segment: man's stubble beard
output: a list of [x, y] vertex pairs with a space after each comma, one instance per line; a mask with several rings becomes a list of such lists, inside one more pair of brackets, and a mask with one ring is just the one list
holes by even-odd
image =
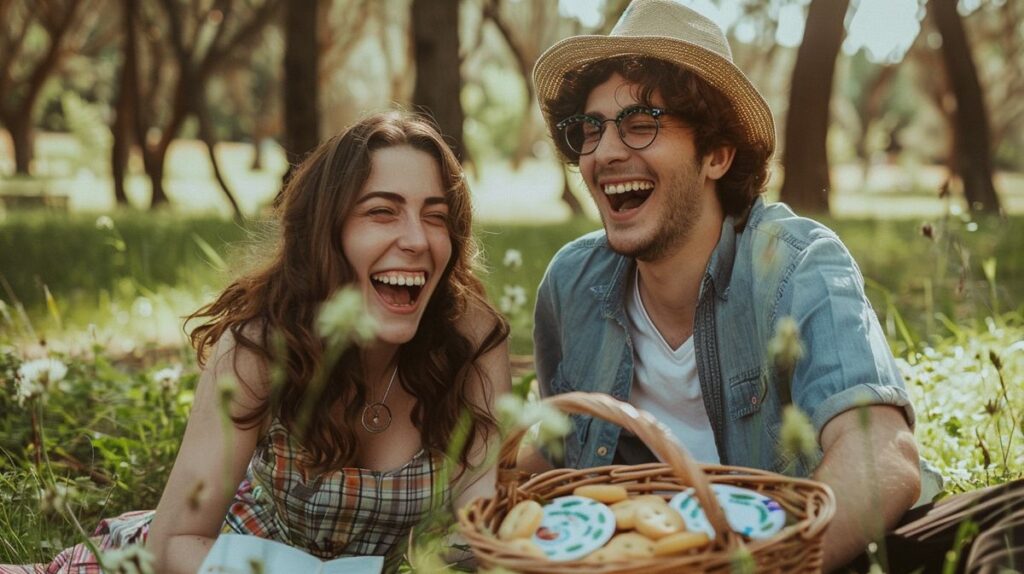
[[691, 170], [684, 170], [675, 175], [665, 190], [656, 190], [656, 192], [669, 194], [665, 215], [655, 214], [658, 220], [653, 232], [648, 237], [642, 238], [631, 247], [615, 243], [607, 232], [608, 226], [603, 213], [601, 215], [611, 249], [621, 255], [646, 262], [656, 261], [670, 254], [672, 250], [686, 243], [690, 238], [693, 231], [703, 212], [703, 205], [700, 199], [700, 184], [696, 173]]

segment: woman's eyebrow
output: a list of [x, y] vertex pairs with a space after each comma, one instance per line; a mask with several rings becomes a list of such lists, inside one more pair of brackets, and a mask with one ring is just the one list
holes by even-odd
[[406, 202], [405, 198], [400, 194], [394, 192], [382, 191], [369, 191], [358, 199], [356, 203], [357, 205], [373, 199], [378, 198], [401, 204]]
[[[386, 191], [369, 191], [358, 199], [356, 203], [357, 205], [376, 198], [382, 199], [399, 204], [404, 204], [407, 202], [405, 197], [399, 193]], [[430, 196], [424, 200], [425, 205], [448, 205], [448, 201], [447, 197], [441, 196]]]

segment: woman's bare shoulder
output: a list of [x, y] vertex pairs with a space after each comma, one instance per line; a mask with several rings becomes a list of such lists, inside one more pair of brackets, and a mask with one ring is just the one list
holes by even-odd
[[216, 343], [211, 356], [206, 365], [207, 374], [221, 385], [225, 380], [234, 382], [234, 407], [244, 411], [257, 408], [268, 399], [270, 391], [270, 367], [264, 354], [252, 346], [265, 348], [263, 330], [258, 325], [248, 324], [239, 329], [239, 336], [230, 329], [226, 329]]

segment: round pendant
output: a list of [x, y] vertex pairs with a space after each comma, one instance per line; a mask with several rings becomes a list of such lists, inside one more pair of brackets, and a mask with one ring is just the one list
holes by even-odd
[[361, 424], [366, 431], [375, 434], [383, 432], [390, 426], [392, 419], [392, 415], [389, 407], [382, 403], [374, 403], [365, 407], [362, 413], [361, 420]]

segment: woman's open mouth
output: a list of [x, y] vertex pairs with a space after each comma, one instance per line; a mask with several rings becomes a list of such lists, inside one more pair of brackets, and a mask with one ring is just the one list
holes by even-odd
[[372, 284], [375, 290], [384, 302], [391, 306], [398, 307], [411, 307], [415, 306], [419, 296], [422, 291], [427, 279], [427, 274], [423, 272], [389, 271], [372, 275]]
[[637, 208], [641, 206], [653, 192], [654, 188], [653, 182], [646, 180], [637, 180], [603, 185], [602, 189], [608, 199], [611, 209], [615, 212], [620, 212]]

